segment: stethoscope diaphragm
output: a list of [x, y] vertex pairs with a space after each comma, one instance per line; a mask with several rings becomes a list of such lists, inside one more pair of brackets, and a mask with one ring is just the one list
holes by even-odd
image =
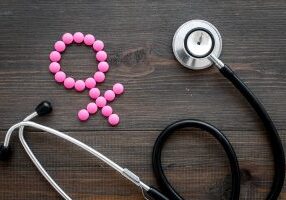
[[222, 39], [220, 34], [216, 27], [210, 23], [206, 21], [202, 20], [192, 20], [185, 23], [179, 27], [174, 36], [172, 45], [174, 54], [177, 60], [184, 66], [190, 69], [198, 70], [206, 68], [212, 65], [213, 61], [209, 59], [209, 56], [212, 55], [217, 58], [220, 56], [222, 49]]

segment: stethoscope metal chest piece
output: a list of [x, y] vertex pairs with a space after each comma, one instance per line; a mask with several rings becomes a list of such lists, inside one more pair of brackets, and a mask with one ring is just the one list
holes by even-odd
[[217, 58], [220, 56], [222, 49], [222, 39], [220, 34], [216, 27], [210, 23], [206, 21], [202, 20], [192, 20], [185, 23], [179, 27], [174, 36], [172, 45], [174, 54], [177, 60], [184, 66], [191, 69], [195, 70], [204, 69], [212, 65], [213, 63], [212, 56]]

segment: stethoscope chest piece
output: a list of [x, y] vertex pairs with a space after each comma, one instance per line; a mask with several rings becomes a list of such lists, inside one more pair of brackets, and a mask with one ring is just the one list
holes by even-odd
[[222, 39], [220, 34], [216, 27], [206, 21], [200, 20], [192, 20], [185, 23], [179, 27], [174, 36], [172, 45], [174, 54], [177, 60], [184, 66], [190, 69], [198, 70], [206, 68], [212, 65], [214, 63], [208, 58], [212, 53], [216, 58], [220, 56], [222, 49]]

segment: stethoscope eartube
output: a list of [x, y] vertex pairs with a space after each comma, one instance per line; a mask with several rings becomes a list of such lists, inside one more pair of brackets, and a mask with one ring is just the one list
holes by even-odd
[[111, 160], [101, 153], [89, 146], [72, 137], [71, 137], [66, 134], [51, 128], [31, 121], [34, 117], [39, 116], [43, 116], [50, 113], [52, 111], [52, 107], [51, 103], [47, 101], [43, 101], [35, 108], [35, 112], [29, 115], [22, 121], [10, 127], [6, 134], [5, 138], [4, 143], [0, 145], [0, 160], [4, 161], [9, 159], [11, 154], [11, 150], [9, 145], [11, 136], [14, 130], [19, 129], [19, 138], [21, 143], [31, 160], [43, 176], [50, 184], [61, 196], [64, 200], [73, 200], [69, 195], [65, 193], [63, 189], [58, 185], [41, 164], [32, 151], [26, 141], [24, 137], [24, 127], [32, 127], [58, 137], [62, 139], [66, 140], [88, 152], [112, 168], [124, 177], [135, 185], [139, 187], [142, 191], [144, 198], [148, 200], [148, 196], [153, 199], [164, 200], [170, 200], [155, 188], [144, 183], [140, 179], [137, 175], [127, 168], [123, 168]]
[[[36, 106], [35, 110], [35, 114], [37, 114], [39, 116], [43, 116], [52, 112], [52, 106], [50, 102], [48, 101], [42, 101], [41, 103]], [[4, 143], [0, 145], [0, 160], [5, 161], [9, 159], [11, 155], [12, 152], [10, 147], [9, 144], [9, 140], [5, 140], [5, 142]]]
[[[222, 41], [221, 36], [216, 27], [208, 22], [201, 20], [191, 20], [179, 27], [174, 36], [173, 41], [173, 51], [175, 56], [180, 63], [187, 68], [197, 70], [207, 68], [214, 64], [219, 70], [240, 92], [246, 99], [256, 112], [262, 121], [267, 131], [272, 148], [273, 158], [274, 156], [275, 173], [271, 189], [267, 197], [267, 200], [277, 200], [283, 187], [285, 176], [285, 157], [282, 143], [276, 128], [267, 112], [259, 100], [251, 91], [228, 66], [223, 63], [219, 58], [222, 48]], [[169, 183], [163, 171], [161, 160], [161, 154], [164, 144], [170, 135], [176, 130], [182, 127], [197, 127], [208, 131], [215, 137], [220, 136], [221, 141], [220, 141], [229, 158], [232, 170], [232, 187], [231, 200], [239, 199], [239, 180], [238, 163], [233, 162], [237, 160], [234, 152], [230, 144], [222, 133], [207, 123], [191, 119], [183, 121], [180, 121], [167, 127], [159, 136], [154, 146], [153, 153], [153, 168], [159, 184], [165, 193], [172, 199], [179, 200], [183, 199]]]
[[161, 133], [158, 137], [154, 145], [152, 157], [152, 160], [154, 173], [159, 183], [170, 199], [175, 200], [184, 200], [176, 191], [171, 185], [166, 177], [162, 167], [161, 158], [161, 154], [165, 143], [170, 136], [176, 131], [183, 128], [198, 128], [205, 131], [209, 133], [218, 140], [223, 147], [228, 157], [230, 165], [232, 176], [232, 183], [231, 200], [239, 200], [240, 184], [240, 172], [237, 157], [233, 148], [228, 140], [224, 134], [215, 127], [205, 122], [198, 120], [192, 119], [188, 120], [182, 120], [174, 123], [166, 127]]

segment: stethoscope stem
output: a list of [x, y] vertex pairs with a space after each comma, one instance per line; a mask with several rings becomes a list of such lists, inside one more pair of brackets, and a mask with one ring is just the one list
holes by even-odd
[[225, 65], [221, 60], [214, 55], [212, 54], [211, 53], [208, 57], [209, 60], [213, 62], [215, 66], [219, 69], [223, 68]]

